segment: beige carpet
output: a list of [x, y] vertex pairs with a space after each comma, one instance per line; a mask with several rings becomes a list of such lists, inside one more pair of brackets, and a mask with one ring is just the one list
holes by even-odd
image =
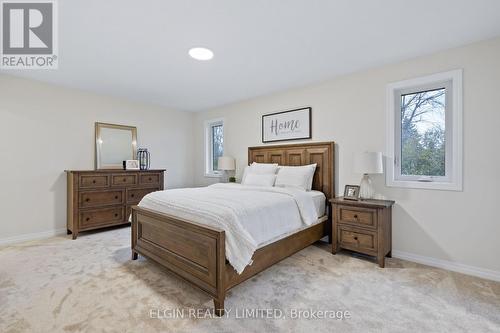
[[[226, 300], [226, 307], [233, 310], [227, 318], [191, 318], [188, 309], [210, 310], [213, 303], [208, 296], [148, 260], [130, 261], [129, 228], [121, 228], [92, 234], [83, 234], [75, 241], [61, 237], [0, 248], [0, 332], [262, 332], [500, 332], [500, 283], [493, 282], [389, 258], [386, 269], [381, 269], [370, 261], [344, 253], [334, 256], [329, 253], [326, 244], [312, 246], [281, 262], [232, 290]], [[291, 315], [296, 309], [332, 311], [349, 311], [349, 319], [292, 319]], [[252, 318], [251, 310], [244, 319], [244, 309], [278, 309], [275, 313], [278, 318]], [[156, 318], [158, 313], [167, 317], [172, 315], [175, 308], [185, 309], [185, 318]], [[262, 316], [263, 312], [254, 312], [252, 317]]]

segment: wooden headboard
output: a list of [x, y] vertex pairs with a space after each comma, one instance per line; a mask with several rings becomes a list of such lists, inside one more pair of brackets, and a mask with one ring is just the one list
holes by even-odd
[[278, 145], [251, 147], [248, 148], [248, 163], [256, 162], [259, 163], [278, 163], [279, 165], [294, 166], [306, 165], [316, 163], [317, 165], [313, 180], [313, 190], [322, 191], [328, 199], [335, 197], [335, 188], [334, 184], [335, 180], [334, 142], [318, 142], [316, 143], [308, 143], [284, 145]]

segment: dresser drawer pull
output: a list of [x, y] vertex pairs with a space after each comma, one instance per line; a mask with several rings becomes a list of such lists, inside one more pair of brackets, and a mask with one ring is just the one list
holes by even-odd
[[126, 182], [126, 178], [122, 178], [124, 179], [121, 181]]
[[118, 213], [115, 213], [114, 216], [117, 217], [118, 217]]
[[356, 236], [354, 236], [354, 240], [356, 240], [357, 242], [358, 238], [357, 236]]
[[96, 182], [96, 180], [93, 180], [94, 185]]
[[147, 179], [150, 181], [152, 181], [152, 178], [150, 177]]
[[86, 221], [89, 221], [91, 219], [88, 217], [87, 216]]
[[356, 213], [353, 217], [356, 219], [358, 219], [358, 215]]
[[90, 200], [90, 198], [86, 198], [86, 200], [84, 201], [89, 202]]
[[135, 195], [133, 194], [131, 194], [132, 199]]
[[115, 199], [118, 199], [118, 196], [115, 196]]

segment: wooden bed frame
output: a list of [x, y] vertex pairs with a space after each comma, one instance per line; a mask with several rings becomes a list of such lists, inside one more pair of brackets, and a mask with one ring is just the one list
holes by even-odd
[[[253, 264], [246, 267], [242, 274], [238, 274], [225, 258], [225, 234], [224, 230], [203, 225], [140, 207], [134, 206], [132, 210], [132, 237], [131, 244], [133, 261], [140, 254], [157, 262], [213, 297], [216, 316], [224, 315], [224, 300], [227, 291], [242, 282], [287, 257], [312, 244], [327, 235], [331, 242], [331, 212], [328, 220], [314, 225], [259, 249], [253, 254]], [[313, 189], [321, 191], [326, 195], [327, 200], [334, 197], [334, 181], [335, 177], [334, 142], [323, 142], [286, 145], [277, 145], [248, 148], [248, 163], [256, 162], [295, 166], [318, 163], [313, 181]]]

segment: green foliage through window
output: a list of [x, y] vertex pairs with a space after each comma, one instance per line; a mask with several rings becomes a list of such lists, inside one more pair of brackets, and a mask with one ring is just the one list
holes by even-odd
[[445, 106], [446, 88], [401, 95], [401, 175], [424, 176], [445, 176]]

